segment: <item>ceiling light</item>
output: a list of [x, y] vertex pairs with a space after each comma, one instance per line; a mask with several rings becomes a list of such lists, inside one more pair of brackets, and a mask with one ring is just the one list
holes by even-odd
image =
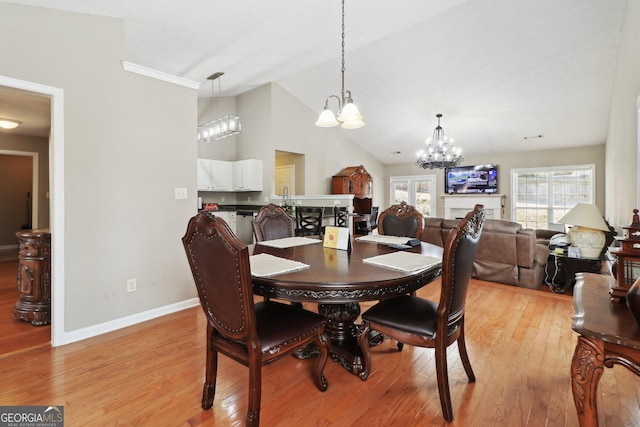
[[[241, 124], [239, 116], [229, 115], [225, 115], [221, 117], [206, 123], [198, 127], [198, 142], [209, 142], [213, 140], [216, 140], [240, 133], [241, 131]], [[206, 78], [211, 81], [212, 89], [212, 105], [213, 115], [215, 118], [215, 98], [214, 81], [223, 75], [223, 72], [217, 72]], [[221, 93], [220, 84], [220, 80], [218, 80], [219, 86], [219, 94]]]
[[[342, 46], [341, 55], [342, 61], [341, 74], [342, 78], [341, 83], [341, 97], [334, 95], [327, 97], [325, 103], [324, 108], [315, 124], [320, 127], [332, 127], [337, 125], [342, 122], [341, 128], [350, 129], [362, 128], [365, 124], [361, 115], [357, 107], [353, 102], [350, 91], [344, 89], [345, 61], [345, 25], [344, 0], [342, 0]], [[329, 107], [329, 99], [334, 98], [338, 101], [338, 108], [339, 114], [337, 120], [334, 113]]]
[[13, 119], [0, 118], [0, 128], [7, 129], [13, 129], [19, 126], [21, 123], [20, 121], [12, 120]]
[[439, 125], [442, 114], [437, 114], [438, 124], [433, 133], [433, 137], [426, 140], [426, 149], [418, 153], [417, 165], [425, 169], [444, 168], [450, 168], [458, 166], [463, 160], [460, 148], [455, 148], [453, 144], [453, 139], [445, 136], [443, 128]]

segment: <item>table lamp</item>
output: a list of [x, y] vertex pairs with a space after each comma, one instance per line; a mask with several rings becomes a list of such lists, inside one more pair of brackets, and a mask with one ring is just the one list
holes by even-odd
[[580, 257], [595, 258], [599, 258], [601, 252], [606, 242], [604, 231], [610, 230], [595, 204], [578, 203], [557, 222], [572, 225], [568, 233], [573, 247], [578, 249]]

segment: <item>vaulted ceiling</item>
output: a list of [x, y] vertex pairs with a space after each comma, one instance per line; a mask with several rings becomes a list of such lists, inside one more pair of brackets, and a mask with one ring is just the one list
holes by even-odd
[[[345, 84], [364, 117], [365, 128], [342, 131], [385, 164], [411, 162], [436, 125], [435, 114], [442, 113], [445, 133], [454, 138], [465, 154], [521, 151], [600, 144], [606, 140], [610, 102], [625, 0], [404, 0], [396, 3], [386, 0], [346, 0]], [[270, 82], [278, 83], [309, 108], [320, 113], [327, 96], [340, 93], [341, 1], [245, 0], [241, 1], [203, 0], [9, 0], [14, 3], [122, 18], [125, 26], [124, 60], [202, 83], [200, 96], [211, 96], [211, 84], [205, 79], [216, 70], [225, 72], [220, 84], [224, 96], [237, 95]], [[0, 91], [0, 113], [5, 98]]]

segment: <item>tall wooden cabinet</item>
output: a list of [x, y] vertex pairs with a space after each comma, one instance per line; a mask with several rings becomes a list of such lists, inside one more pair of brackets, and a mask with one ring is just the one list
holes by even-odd
[[51, 319], [51, 235], [48, 229], [32, 229], [20, 231], [15, 234], [19, 240], [19, 256], [18, 285], [19, 296], [13, 311], [13, 318], [28, 321], [33, 325], [42, 325], [50, 323]]
[[332, 194], [354, 194], [354, 213], [367, 214], [371, 213], [372, 199], [373, 181], [371, 176], [362, 165], [356, 166], [346, 167], [337, 174], [332, 177]]

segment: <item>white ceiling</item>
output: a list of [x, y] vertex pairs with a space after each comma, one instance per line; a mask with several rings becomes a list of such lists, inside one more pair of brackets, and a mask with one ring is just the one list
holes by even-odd
[[[411, 162], [436, 125], [435, 114], [443, 113], [442, 126], [466, 154], [518, 151], [600, 144], [606, 140], [610, 102], [625, 0], [404, 0], [398, 3], [385, 0], [346, 0], [346, 83], [367, 124], [364, 128], [343, 131], [385, 164]], [[212, 0], [11, 0], [7, 2], [123, 18], [125, 25], [124, 60], [202, 83], [200, 96], [211, 96], [211, 85], [205, 78], [216, 71], [226, 72], [220, 82], [223, 96], [237, 95], [270, 82], [277, 82], [312, 110], [320, 112], [327, 96], [340, 93], [341, 6], [339, 0], [328, 1], [254, 0], [232, 1]], [[4, 93], [0, 91], [0, 118], [4, 112]], [[539, 134], [542, 138], [524, 139]]]

